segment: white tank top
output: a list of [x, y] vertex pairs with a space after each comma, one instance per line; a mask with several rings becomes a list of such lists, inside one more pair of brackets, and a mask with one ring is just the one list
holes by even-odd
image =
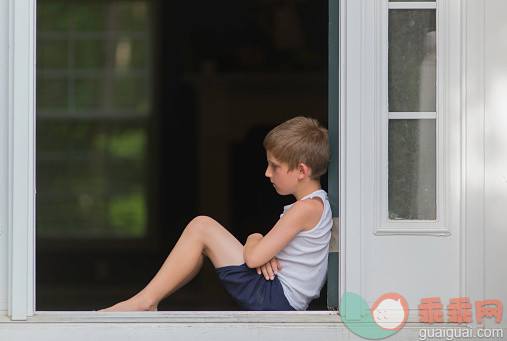
[[[318, 190], [300, 199], [303, 200], [318, 197], [322, 199], [324, 206], [322, 217], [315, 227], [310, 230], [300, 232], [281, 250], [277, 253], [275, 257], [283, 268], [279, 270], [278, 277], [282, 285], [286, 298], [294, 309], [299, 310], [306, 310], [311, 300], [320, 296], [320, 292], [325, 282], [328, 262], [329, 243], [331, 238], [332, 216], [327, 194], [324, 190]], [[292, 205], [284, 206], [284, 212], [280, 215], [280, 219]]]

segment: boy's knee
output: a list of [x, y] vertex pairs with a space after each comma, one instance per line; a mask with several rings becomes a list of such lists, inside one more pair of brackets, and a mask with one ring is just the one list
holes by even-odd
[[196, 216], [191, 222], [192, 225], [204, 226], [209, 225], [214, 221], [213, 219], [207, 216]]
[[204, 236], [205, 232], [213, 225], [214, 221], [213, 219], [207, 216], [197, 216], [192, 220], [188, 226], [191, 230], [195, 231], [200, 237]]
[[[209, 234], [212, 229], [216, 228], [216, 221], [208, 216], [197, 216], [191, 221], [187, 227], [190, 233], [191, 233], [199, 240], [205, 245], [209, 238], [210, 234]], [[203, 250], [203, 255], [209, 257], [206, 251], [206, 245]]]

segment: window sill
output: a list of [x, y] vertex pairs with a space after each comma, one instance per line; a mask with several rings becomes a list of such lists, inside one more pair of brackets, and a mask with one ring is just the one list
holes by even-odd
[[[227, 328], [233, 325], [253, 326], [262, 325], [268, 327], [306, 327], [323, 329], [334, 328], [346, 328], [338, 311], [283, 311], [279, 312], [265, 311], [169, 311], [147, 312], [107, 312], [85, 311], [41, 311], [24, 321], [12, 321], [5, 312], [0, 311], [0, 326], [20, 324], [40, 325], [44, 324], [49, 325], [110, 324], [135, 325], [146, 324], [169, 325], [210, 326], [223, 326]], [[418, 310], [410, 310], [409, 315], [405, 323], [405, 327], [417, 328], [438, 327], [464, 327], [467, 325], [448, 322], [446, 317], [442, 323], [430, 324], [419, 322]]]
[[343, 324], [342, 320], [337, 311], [305, 311], [283, 312], [269, 312], [231, 311], [169, 311], [147, 312], [101, 312], [87, 311], [65, 312], [41, 311], [24, 321], [12, 321], [7, 315], [0, 316], [0, 324], [5, 323], [159, 323], [240, 323], [251, 324], [255, 323], [284, 324]]

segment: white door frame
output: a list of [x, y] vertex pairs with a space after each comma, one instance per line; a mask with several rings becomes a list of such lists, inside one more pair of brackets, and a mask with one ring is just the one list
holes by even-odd
[[8, 220], [9, 246], [8, 255], [9, 259], [8, 284], [8, 313], [13, 320], [24, 320], [35, 312], [35, 170], [35, 56], [36, 0], [9, 0], [9, 75], [8, 144], [9, 169], [8, 178]]

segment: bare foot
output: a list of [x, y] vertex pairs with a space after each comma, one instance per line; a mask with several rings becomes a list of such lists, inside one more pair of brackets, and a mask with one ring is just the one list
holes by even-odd
[[98, 311], [157, 311], [157, 304], [149, 304], [147, 303], [136, 295], [129, 299], [116, 304], [108, 308], [100, 310]]

